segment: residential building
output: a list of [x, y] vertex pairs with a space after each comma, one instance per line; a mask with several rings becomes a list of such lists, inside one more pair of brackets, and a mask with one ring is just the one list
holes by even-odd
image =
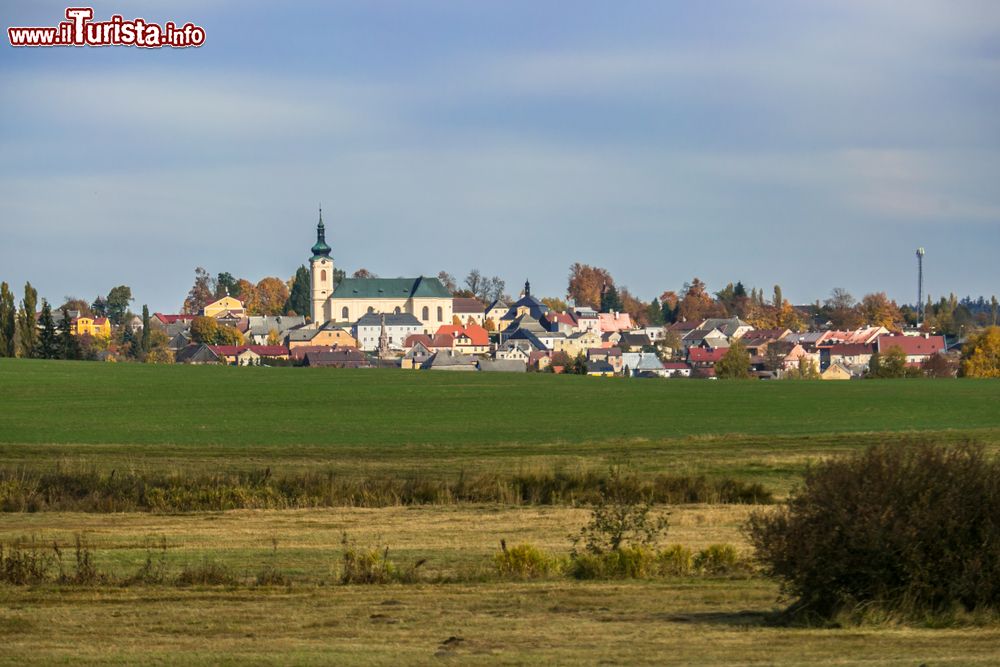
[[425, 326], [423, 322], [410, 313], [397, 313], [383, 314], [369, 313], [360, 317], [355, 324], [352, 332], [357, 342], [358, 348], [365, 351], [373, 351], [377, 349], [383, 325], [388, 336], [388, 344], [391, 349], [401, 350], [408, 335], [424, 332]]

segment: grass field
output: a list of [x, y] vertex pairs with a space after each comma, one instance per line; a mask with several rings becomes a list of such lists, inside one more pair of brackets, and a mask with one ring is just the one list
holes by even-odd
[[[0, 544], [23, 538], [69, 547], [79, 534], [93, 547], [98, 568], [120, 577], [136, 570], [152, 546], [166, 540], [165, 560], [171, 571], [209, 559], [239, 574], [236, 586], [0, 585], [0, 663], [346, 664], [513, 664], [996, 664], [1000, 625], [934, 628], [910, 624], [817, 629], [772, 627], [769, 614], [783, 605], [776, 584], [756, 574], [584, 582], [557, 575], [533, 582], [499, 582], [489, 563], [501, 540], [531, 543], [557, 555], [568, 553], [572, 536], [590, 515], [582, 506], [450, 505], [168, 514], [40, 512], [0, 514]], [[48, 469], [57, 466], [190, 472], [260, 469], [394, 475], [456, 476], [464, 472], [599, 469], [621, 462], [638, 473], [706, 474], [758, 481], [781, 493], [795, 485], [806, 462], [888, 440], [982, 441], [995, 452], [1000, 445], [1000, 383], [987, 381], [805, 382], [746, 383], [630, 380], [527, 375], [123, 365], [0, 360], [0, 468]], [[753, 507], [742, 505], [671, 506], [668, 541], [697, 549], [726, 542], [749, 554], [740, 526]], [[339, 585], [337, 574], [343, 532], [362, 545], [384, 545], [401, 565], [425, 559], [421, 584]], [[271, 564], [291, 579], [291, 585], [257, 587], [252, 581], [261, 564]]]

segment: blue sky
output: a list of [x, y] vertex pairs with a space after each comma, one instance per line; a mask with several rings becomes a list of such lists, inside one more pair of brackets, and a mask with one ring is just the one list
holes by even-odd
[[[52, 302], [73, 294], [91, 299], [122, 282], [154, 310], [177, 311], [199, 265], [256, 280], [271, 274], [287, 279], [308, 257], [320, 200], [336, 263], [350, 271], [363, 266], [384, 277], [450, 272], [461, 278], [472, 267], [503, 277], [512, 293], [529, 276], [535, 293], [563, 296], [571, 262], [600, 265], [645, 300], [698, 276], [714, 290], [735, 279], [770, 290], [776, 282], [795, 303], [823, 299], [837, 285], [859, 296], [882, 289], [901, 302], [915, 299], [915, 247], [926, 247], [926, 288], [932, 295], [1000, 293], [1000, 3], [854, 0], [693, 2], [379, 1], [293, 3], [180, 1], [165, 3], [101, 3], [94, 6], [97, 20], [114, 14], [205, 26], [208, 41], [199, 49], [73, 48], [0, 50], [0, 277], [19, 288], [28, 279]], [[5, 3], [4, 25], [56, 25], [66, 4]]]

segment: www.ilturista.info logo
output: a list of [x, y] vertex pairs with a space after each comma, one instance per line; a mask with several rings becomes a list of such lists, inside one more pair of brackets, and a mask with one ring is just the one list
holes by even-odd
[[189, 22], [179, 27], [172, 21], [161, 25], [150, 23], [141, 18], [126, 20], [120, 15], [113, 15], [109, 21], [92, 22], [94, 11], [89, 7], [73, 7], [65, 9], [66, 20], [53, 27], [8, 27], [9, 43], [15, 47], [94, 46], [133, 46], [145, 48], [170, 47], [174, 48], [199, 47], [206, 41], [205, 29]]

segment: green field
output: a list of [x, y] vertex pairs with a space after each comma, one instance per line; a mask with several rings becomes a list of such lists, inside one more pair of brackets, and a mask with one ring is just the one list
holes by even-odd
[[[589, 514], [584, 507], [463, 504], [399, 507], [172, 513], [0, 513], [0, 544], [24, 538], [70, 551], [77, 535], [94, 548], [96, 566], [118, 581], [141, 567], [151, 545], [163, 542], [171, 578], [188, 564], [212, 561], [237, 575], [231, 585], [0, 584], [0, 664], [106, 663], [211, 664], [435, 664], [448, 659], [457, 664], [995, 664], [1000, 628], [994, 623], [935, 628], [910, 624], [818, 629], [771, 627], [770, 614], [784, 604], [776, 584], [757, 574], [683, 576], [627, 581], [576, 581], [559, 574], [528, 582], [499, 581], [490, 563], [500, 541], [528, 542], [563, 558]], [[981, 441], [995, 453], [1000, 446], [1000, 381], [766, 382], [649, 381], [559, 376], [276, 368], [190, 367], [0, 360], [0, 468], [9, 472], [64, 469], [175, 471], [178, 475], [269, 468], [277, 471], [336, 470], [339, 474], [450, 477], [469, 472], [601, 469], [620, 463], [642, 476], [658, 473], [701, 474], [760, 482], [781, 494], [796, 485], [807, 462], [884, 441]], [[670, 508], [669, 542], [697, 549], [723, 542], [751, 554], [740, 527], [752, 508], [744, 505], [683, 505]], [[337, 576], [344, 532], [361, 545], [387, 546], [400, 564], [424, 561], [420, 584], [341, 585]], [[263, 564], [272, 564], [288, 577], [288, 584], [257, 586], [253, 577]]]
[[62, 460], [85, 460], [101, 466], [141, 465], [302, 468], [323, 465], [340, 470], [404, 473], [427, 471], [444, 474], [538, 466], [600, 467], [624, 462], [642, 471], [724, 474], [757, 479], [784, 490], [808, 459], [882, 440], [932, 437], [943, 440], [973, 438], [991, 444], [1000, 442], [1000, 383], [982, 381], [765, 382], [651, 381], [571, 376], [313, 369], [157, 366], [0, 360], [0, 463], [34, 464]]

